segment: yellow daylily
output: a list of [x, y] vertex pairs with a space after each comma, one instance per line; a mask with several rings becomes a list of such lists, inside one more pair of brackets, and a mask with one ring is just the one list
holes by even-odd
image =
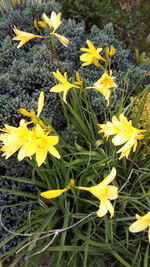
[[57, 70], [56, 72], [53, 72], [54, 77], [61, 83], [57, 85], [56, 85], [49, 90], [52, 92], [64, 92], [63, 95], [63, 99], [65, 103], [67, 103], [66, 98], [66, 96], [69, 90], [74, 87], [79, 88], [79, 86], [72, 84], [67, 81], [67, 74], [65, 71], [64, 76]]
[[14, 31], [16, 35], [13, 39], [14, 40], [19, 40], [20, 42], [18, 46], [16, 47], [19, 48], [24, 45], [24, 44], [32, 39], [37, 38], [43, 38], [42, 36], [33, 34], [31, 33], [26, 32], [18, 30], [16, 27], [12, 30]]
[[80, 77], [80, 75], [77, 71], [76, 74], [76, 81], [74, 83], [75, 85], [79, 85], [81, 88], [83, 86], [83, 82]]
[[123, 158], [124, 156], [128, 157], [129, 154], [132, 148], [133, 148], [134, 153], [135, 152], [137, 145], [137, 140], [140, 140], [144, 138], [144, 135], [140, 133], [145, 132], [147, 131], [145, 130], [141, 130], [136, 128], [132, 126], [132, 120], [128, 121], [124, 114], [120, 114], [119, 119], [115, 116], [113, 116], [112, 121], [112, 122], [109, 121], [105, 124], [98, 124], [98, 126], [102, 128], [99, 132], [100, 133], [104, 132], [105, 133], [105, 137], [109, 137], [111, 135], [115, 135], [112, 140], [112, 143], [116, 146], [122, 145], [122, 144], [126, 143], [121, 149], [116, 152], [119, 153], [121, 152], [121, 155], [119, 159]]
[[130, 231], [134, 233], [135, 233], [145, 230], [147, 227], [148, 229], [148, 238], [150, 243], [150, 210], [146, 215], [142, 216], [139, 216], [137, 213], [136, 215], [136, 219], [138, 220], [131, 224], [131, 226], [129, 228]]
[[106, 56], [109, 57], [110, 55], [110, 57], [114, 55], [115, 55], [116, 51], [113, 45], [109, 46], [111, 47], [107, 47], [105, 51], [106, 51]]
[[104, 216], [109, 210], [110, 214], [111, 219], [112, 218], [114, 214], [114, 209], [110, 201], [108, 200], [114, 200], [118, 198], [118, 188], [115, 186], [109, 185], [114, 179], [116, 175], [116, 169], [113, 167], [109, 175], [101, 182], [97, 185], [90, 187], [86, 187], [78, 186], [80, 187], [75, 186], [75, 188], [88, 191], [98, 198], [101, 201], [100, 204], [99, 210], [97, 211], [97, 215], [100, 217]]
[[53, 33], [58, 29], [61, 24], [62, 23], [60, 19], [61, 17], [61, 13], [56, 14], [53, 10], [50, 17], [50, 18], [44, 13], [43, 12], [42, 18], [43, 22], [47, 24], [49, 27], [53, 29], [52, 33], [53, 31]]
[[52, 33], [50, 34], [56, 36], [61, 43], [65, 46], [67, 47], [70, 42], [67, 38], [57, 33]]
[[100, 53], [103, 49], [102, 48], [98, 48], [96, 49], [92, 43], [91, 41], [87, 40], [86, 42], [89, 48], [81, 48], [80, 50], [84, 52], [87, 52], [85, 53], [80, 56], [80, 60], [84, 62], [82, 65], [82, 66], [86, 66], [92, 64], [97, 65], [95, 66], [100, 66], [99, 62], [98, 62], [99, 60], [106, 61], [100, 54]]
[[26, 157], [30, 157], [36, 154], [36, 159], [38, 166], [41, 166], [42, 162], [43, 164], [45, 160], [48, 152], [58, 159], [60, 159], [60, 155], [59, 153], [54, 146], [57, 144], [58, 144], [59, 138], [58, 136], [48, 136], [48, 132], [45, 133], [44, 129], [38, 124], [37, 123], [34, 129], [33, 127], [33, 131], [35, 135], [35, 138], [30, 140], [29, 142], [24, 144], [19, 153], [19, 160], [21, 160]]
[[[20, 123], [19, 127], [14, 127], [6, 124], [4, 129], [0, 130], [6, 133], [0, 135], [0, 142], [1, 140], [4, 144], [4, 145], [0, 150], [4, 152], [5, 153], [1, 156], [5, 156], [6, 158], [7, 159], [20, 149], [26, 143], [27, 143], [34, 138], [34, 134], [32, 131], [28, 130], [27, 125], [24, 120], [21, 120]], [[18, 154], [18, 159], [19, 157], [19, 152]]]
[[38, 21], [34, 20], [35, 26], [38, 26], [42, 28], [47, 28], [46, 22], [45, 24], [43, 21]]
[[70, 180], [67, 186], [63, 189], [49, 190], [41, 193], [41, 196], [47, 199], [50, 199], [55, 198], [61, 195], [65, 192], [72, 188], [74, 185], [74, 179], [70, 179]]
[[51, 30], [52, 28], [52, 33], [51, 31], [50, 35], [57, 37], [60, 42], [65, 46], [67, 46], [69, 44], [69, 40], [65, 37], [57, 33], [56, 32], [56, 31], [59, 27], [61, 24], [62, 23], [60, 19], [61, 17], [61, 13], [56, 14], [54, 11], [52, 11], [50, 19], [45, 13], [43, 13], [42, 18], [42, 19], [46, 25], [47, 24], [50, 28]]
[[31, 118], [31, 121], [27, 123], [30, 124], [32, 123], [36, 125], [38, 122], [39, 126], [40, 124], [42, 128], [45, 128], [49, 130], [49, 131], [53, 128], [50, 126], [45, 126], [44, 122], [40, 119], [39, 118], [40, 115], [43, 109], [44, 103], [44, 93], [45, 92], [41, 91], [38, 101], [38, 103], [37, 116], [34, 110], [32, 109], [29, 111], [27, 111], [27, 110], [23, 108], [19, 109], [19, 112], [23, 115]]
[[84, 89], [94, 89], [98, 91], [105, 97], [107, 101], [107, 105], [109, 105], [109, 100], [111, 93], [110, 88], [116, 88], [117, 86], [117, 85], [114, 81], [115, 77], [112, 77], [112, 72], [110, 72], [110, 76], [105, 72], [104, 72], [100, 79], [95, 83], [94, 84], [93, 86], [87, 87]]

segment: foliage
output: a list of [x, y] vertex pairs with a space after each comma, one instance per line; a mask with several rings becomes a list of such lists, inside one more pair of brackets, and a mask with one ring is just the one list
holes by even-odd
[[149, 26], [150, 16], [150, 11], [149, 0], [132, 1], [110, 0], [100, 0], [102, 1], [96, 0], [91, 1], [77, 0], [72, 2], [72, 0], [57, 0], [62, 4], [63, 8], [63, 12], [66, 18], [74, 18], [79, 22], [84, 21], [86, 25], [86, 29], [89, 31], [92, 25], [96, 25], [101, 28], [105, 24], [109, 23], [113, 23], [117, 34], [124, 42], [127, 46], [133, 49], [137, 46], [141, 51], [145, 51], [150, 53], [149, 48], [149, 32], [150, 24]]
[[141, 50], [139, 51], [144, 51], [148, 53], [148, 56], [150, 52], [149, 47], [149, 42], [150, 42], [149, 38], [150, 18], [150, 9], [149, 0], [141, 0], [139, 1], [133, 1], [133, 4], [127, 5], [126, 6], [126, 2], [123, 1], [125, 5], [120, 6], [120, 7], [116, 12], [116, 17], [114, 17], [114, 23], [118, 29], [118, 33], [120, 32], [119, 36], [123, 39], [125, 39], [127, 44], [133, 49], [135, 48], [139, 48]]
[[116, 1], [108, 0], [101, 0], [103, 1], [95, 0], [92, 1], [88, 0], [86, 2], [83, 0], [76, 0], [72, 2], [71, 0], [65, 0], [61, 1], [57, 0], [62, 4], [63, 10], [63, 14], [64, 14], [66, 18], [73, 18], [77, 20], [78, 22], [83, 21], [84, 21], [89, 31], [94, 24], [100, 27], [100, 26], [105, 24], [109, 22], [109, 17], [111, 17], [115, 15], [115, 8], [118, 6]]
[[35, 4], [42, 3], [46, 0], [1, 0], [0, 3], [0, 15], [3, 16], [11, 10], [12, 10], [16, 9], [18, 5], [22, 5], [25, 6], [32, 3]]

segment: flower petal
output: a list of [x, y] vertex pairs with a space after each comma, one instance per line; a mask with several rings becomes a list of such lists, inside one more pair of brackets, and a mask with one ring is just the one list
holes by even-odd
[[41, 91], [38, 102], [38, 109], [37, 116], [38, 118], [43, 108], [44, 104], [44, 93], [45, 92]]
[[113, 200], [117, 199], [118, 197], [118, 187], [110, 185], [108, 185], [107, 188], [107, 195], [108, 193], [107, 197], [108, 199]]
[[150, 224], [146, 221], [142, 219], [140, 219], [131, 224], [131, 226], [129, 228], [130, 231], [134, 233], [135, 233], [145, 230], [149, 225]]
[[64, 193], [64, 192], [68, 190], [69, 189], [64, 188], [66, 189], [49, 190], [41, 193], [41, 196], [47, 199], [55, 198], [59, 196]]
[[99, 185], [104, 186], [105, 186], [111, 183], [114, 179], [116, 175], [116, 171], [115, 167], [113, 167], [110, 173]]
[[102, 216], [106, 215], [106, 214], [108, 210], [106, 205], [105, 204], [104, 202], [103, 204], [103, 200], [100, 205], [100, 207], [98, 211], [97, 210], [97, 215], [98, 217], [102, 217]]
[[40, 143], [36, 150], [36, 159], [38, 166], [38, 167], [42, 165], [42, 162], [43, 164], [45, 160], [47, 155], [47, 147], [40, 147]]
[[110, 218], [112, 218], [114, 214], [114, 209], [111, 203], [108, 199], [103, 199], [100, 204], [100, 208], [97, 212], [97, 215], [100, 217], [104, 216], [107, 212], [108, 210], [110, 213]]
[[55, 147], [53, 146], [49, 146], [48, 149], [49, 153], [53, 155], [55, 157], [59, 159], [61, 158], [60, 154], [59, 153]]
[[70, 41], [65, 37], [57, 33], [53, 33], [53, 35], [55, 35], [63, 45], [67, 47], [69, 45]]

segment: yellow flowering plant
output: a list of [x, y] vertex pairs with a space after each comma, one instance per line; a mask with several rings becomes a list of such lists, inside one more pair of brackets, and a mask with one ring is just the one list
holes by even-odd
[[[101, 93], [105, 98], [107, 101], [107, 105], [109, 105], [109, 101], [111, 93], [110, 87], [111, 88], [116, 88], [118, 87], [116, 83], [114, 81], [115, 77], [109, 76], [107, 72], [104, 72], [100, 79], [95, 83], [94, 84], [93, 86], [87, 87], [84, 89], [94, 89]], [[112, 74], [112, 73], [113, 72], [109, 73]]]
[[[53, 37], [57, 38], [64, 46], [68, 46], [69, 40], [57, 32], [62, 23], [61, 18], [61, 13], [56, 14], [53, 10], [49, 18], [44, 12], [40, 21], [34, 21], [34, 25], [40, 35], [20, 31], [15, 26], [14, 31], [16, 35], [13, 39], [20, 41], [18, 49], [31, 39], [38, 38], [45, 39], [44, 32], [47, 31], [49, 35], [50, 48], [56, 59], [56, 69], [51, 72], [58, 82], [48, 89], [53, 93], [62, 93], [62, 107], [68, 131], [68, 139], [62, 138], [63, 130], [55, 131], [52, 126], [45, 123], [46, 119], [41, 115], [44, 107], [44, 91], [40, 92], [37, 108], [29, 110], [21, 107], [19, 111], [22, 115], [26, 116], [28, 120], [20, 119], [18, 127], [5, 124], [0, 136], [2, 156], [8, 159], [16, 153], [18, 161], [26, 160], [33, 168], [32, 179], [24, 178], [25, 182], [36, 186], [33, 192], [21, 192], [20, 195], [33, 200], [39, 207], [30, 216], [30, 227], [27, 221], [22, 228], [22, 235], [33, 239], [25, 241], [25, 245], [20, 245], [19, 250], [25, 258], [26, 254], [25, 248], [29, 247], [28, 253], [29, 257], [46, 251], [60, 233], [70, 230], [79, 224], [83, 224], [80, 235], [78, 230], [71, 233], [71, 243], [66, 234], [60, 241], [62, 249], [66, 244], [74, 253], [74, 248], [80, 249], [81, 245], [94, 246], [94, 250], [103, 248], [122, 265], [129, 266], [124, 255], [124, 250], [128, 253], [132, 262], [132, 254], [123, 248], [130, 243], [126, 237], [122, 240], [122, 236], [127, 236], [127, 226], [131, 221], [133, 210], [142, 210], [143, 207], [148, 209], [149, 195], [147, 180], [149, 167], [149, 163], [140, 162], [141, 151], [137, 148], [140, 141], [145, 139], [144, 135], [148, 130], [136, 128], [133, 123], [125, 114], [122, 103], [120, 115], [112, 114], [110, 100], [112, 93], [118, 86], [114, 76], [111, 64], [111, 58], [118, 52], [113, 45], [105, 48], [97, 47], [90, 40], [86, 40], [87, 48], [81, 48], [80, 51], [85, 53], [80, 54], [81, 68], [68, 79], [67, 74], [57, 57]], [[88, 88], [95, 90], [107, 100], [105, 119], [106, 124], [103, 117], [100, 124], [93, 109]], [[130, 232], [137, 233], [148, 228], [148, 239], [143, 242], [150, 241], [150, 211], [143, 216], [136, 215], [137, 220], [128, 227]], [[88, 87], [82, 74], [82, 67], [92, 67], [100, 70], [99, 79]], [[36, 242], [40, 243], [41, 251], [32, 252]], [[56, 266], [63, 266], [62, 253], [58, 260]], [[51, 242], [44, 244], [44, 238], [52, 237]], [[113, 146], [121, 146], [116, 154]], [[106, 142], [103, 138], [103, 132], [105, 138], [111, 142]], [[8, 192], [19, 194], [17, 190]], [[101, 182], [99, 177], [105, 177]], [[1, 218], [1, 224], [6, 229]], [[92, 186], [85, 186], [91, 182]], [[61, 250], [59, 245], [56, 250]], [[100, 129], [97, 133], [97, 125]], [[118, 152], [121, 154], [118, 160]], [[87, 266], [86, 260], [83, 266]], [[81, 264], [77, 261], [77, 266]]]
[[107, 138], [112, 135], [115, 135], [112, 140], [112, 142], [115, 146], [119, 146], [125, 143], [125, 145], [116, 152], [118, 153], [122, 152], [121, 153], [120, 159], [124, 157], [128, 157], [131, 150], [133, 147], [133, 151], [134, 153], [137, 147], [138, 140], [140, 140], [144, 138], [143, 132], [146, 132], [146, 130], [138, 129], [132, 126], [132, 120], [128, 121], [124, 114], [120, 114], [119, 119], [115, 116], [112, 117], [112, 122], [109, 121], [105, 124], [98, 124], [99, 127], [103, 129], [99, 130], [99, 133], [103, 133], [103, 131], [105, 135], [103, 135]]
[[[31, 40], [35, 38], [44, 38], [45, 40], [44, 32], [41, 31], [42, 28], [45, 28], [50, 31], [49, 36], [52, 37], [56, 37], [63, 45], [67, 47], [69, 44], [69, 40], [65, 37], [55, 32], [58, 29], [62, 22], [60, 19], [61, 17], [61, 13], [56, 14], [53, 10], [50, 17], [50, 19], [44, 12], [42, 15], [42, 21], [38, 21], [34, 20], [34, 25], [36, 29], [40, 32], [40, 35], [36, 35], [31, 33], [25, 32], [20, 30], [15, 26], [13, 30], [16, 35], [17, 36], [13, 37], [13, 40], [19, 40], [20, 42], [18, 46], [16, 47], [18, 48], [22, 47], [24, 44]], [[51, 37], [49, 40], [50, 48], [53, 48], [53, 44], [51, 41]], [[54, 49], [52, 49], [53, 54], [54, 53]], [[56, 54], [55, 55], [56, 57]]]
[[14, 40], [20, 41], [20, 42], [17, 47], [18, 48], [22, 47], [24, 44], [31, 40], [35, 38], [43, 38], [43, 36], [37, 35], [30, 33], [19, 30], [15, 27], [13, 30], [16, 35], [13, 39]]
[[70, 84], [72, 83], [68, 82], [67, 78], [67, 74], [65, 71], [64, 76], [57, 70], [56, 72], [53, 72], [54, 77], [60, 82], [58, 83], [60, 84], [56, 85], [49, 90], [52, 92], [63, 92], [63, 99], [65, 103], [67, 103], [66, 98], [67, 93], [70, 89], [74, 87], [78, 88], [80, 87], [74, 84]]
[[105, 58], [103, 58], [100, 54], [100, 52], [104, 49], [100, 48], [97, 48], [97, 50], [90, 40], [87, 40], [86, 42], [88, 46], [88, 48], [81, 48], [80, 50], [84, 52], [85, 52], [87, 53], [83, 53], [80, 57], [80, 60], [84, 62], [82, 65], [82, 66], [86, 66], [92, 64], [94, 64], [96, 66], [100, 66], [99, 60], [101, 60], [105, 62], [106, 61]]
[[110, 173], [103, 181], [96, 185], [95, 186], [89, 187], [76, 186], [77, 189], [88, 191], [98, 198], [101, 202], [100, 203], [99, 211], [98, 209], [97, 214], [100, 217], [105, 216], [108, 210], [110, 213], [110, 218], [112, 218], [114, 214], [114, 209], [110, 201], [108, 200], [114, 200], [118, 198], [118, 189], [116, 186], [108, 185], [112, 182], [116, 175], [116, 169], [114, 168], [113, 167]]
[[[3, 155], [7, 159], [19, 150], [18, 155], [18, 160], [20, 161], [27, 157], [31, 158], [31, 156], [36, 155], [36, 160], [38, 167], [42, 165], [45, 162], [48, 152], [55, 157], [59, 159], [60, 155], [54, 146], [58, 144], [59, 138], [58, 136], [50, 136], [49, 134], [52, 128], [51, 125], [46, 126], [43, 121], [39, 117], [42, 111], [44, 103], [44, 92], [41, 92], [39, 97], [37, 114], [36, 116], [34, 110], [28, 111], [24, 109], [20, 109], [21, 113], [31, 118], [31, 122], [25, 122], [25, 120], [21, 120], [19, 127], [14, 127], [6, 124], [4, 129], [0, 130], [5, 133], [0, 135], [0, 140], [4, 143], [0, 150], [4, 152]], [[28, 127], [33, 122], [33, 127], [28, 128]]]

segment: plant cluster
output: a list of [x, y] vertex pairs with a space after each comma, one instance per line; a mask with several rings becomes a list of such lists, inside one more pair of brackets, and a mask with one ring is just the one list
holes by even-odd
[[[123, 70], [125, 73], [127, 62], [126, 51], [124, 51], [124, 66], [118, 64], [119, 60], [114, 60], [119, 52], [112, 40], [107, 42], [107, 35], [110, 30], [107, 26], [103, 47], [99, 43], [99, 39], [95, 34], [100, 31], [94, 26], [84, 45], [79, 47], [81, 52], [68, 54], [69, 46], [76, 48], [68, 36], [70, 31], [61, 31], [61, 13], [56, 14], [53, 10], [50, 16], [43, 12], [41, 19], [34, 19], [34, 26], [38, 33], [22, 31], [16, 26], [13, 32], [17, 35], [12, 39], [19, 41], [17, 48], [28, 45], [27, 54], [32, 49], [28, 43], [38, 39], [34, 52], [38, 47], [47, 48], [38, 42], [44, 40], [49, 49], [53, 68], [51, 79], [56, 79], [59, 83], [55, 85], [52, 81], [50, 88], [38, 88], [41, 92], [39, 97], [37, 111], [27, 105], [20, 107], [20, 115], [14, 125], [5, 123], [0, 139], [2, 143], [1, 150], [8, 161], [18, 151], [18, 161], [25, 159], [33, 169], [31, 178], [20, 177], [22, 182], [34, 185], [32, 194], [29, 190], [22, 191], [9, 190], [10, 193], [22, 195], [37, 205], [29, 213], [29, 217], [22, 224], [16, 232], [7, 228], [3, 222], [3, 216], [1, 216], [1, 224], [5, 230], [20, 237], [25, 237], [12, 250], [5, 253], [3, 257], [3, 262], [17, 251], [18, 255], [14, 260], [13, 264], [20, 263], [27, 255], [26, 267], [31, 265], [31, 257], [34, 258], [35, 264], [41, 260], [41, 255], [51, 251], [59, 251], [58, 257], [55, 253], [50, 264], [56, 263], [58, 267], [68, 263], [72, 266], [78, 266], [82, 260], [84, 266], [93, 266], [97, 263], [93, 258], [94, 253], [97, 260], [101, 256], [101, 263], [106, 265], [117, 262], [123, 266], [133, 266], [139, 264], [148, 264], [149, 258], [148, 252], [150, 236], [146, 239], [144, 233], [139, 234], [140, 238], [133, 242], [132, 234], [129, 238], [128, 226], [131, 233], [136, 233], [150, 228], [149, 195], [148, 175], [149, 167], [149, 157], [142, 161], [143, 153], [140, 153], [140, 146], [144, 147], [142, 152], [148, 150], [144, 143], [149, 140], [149, 129], [138, 129], [139, 111], [133, 125], [124, 114], [130, 111], [129, 99], [126, 93], [130, 93], [129, 85], [135, 84], [134, 80], [130, 81], [136, 68], [131, 68], [123, 79]], [[57, 126], [57, 119], [55, 115], [53, 120], [41, 115], [44, 105], [44, 91], [58, 102], [61, 109], [61, 115], [66, 119], [61, 131], [60, 126], [55, 128], [54, 120]], [[73, 129], [72, 124], [76, 134], [71, 141], [70, 136], [62, 138], [61, 133], [68, 128]], [[69, 59], [74, 59], [78, 67], [75, 72], [75, 66], [70, 67]], [[141, 92], [146, 97], [149, 91], [149, 85]], [[141, 251], [134, 246], [140, 241], [142, 247]], [[19, 177], [4, 177], [7, 179], [19, 181]], [[13, 238], [13, 234], [1, 244], [6, 244]], [[37, 94], [31, 90], [29, 94], [30, 99]], [[72, 22], [68, 21], [63, 25], [67, 28]], [[88, 192], [95, 196], [87, 199]], [[122, 146], [116, 153], [115, 146]], [[78, 62], [78, 56], [82, 62], [82, 67]], [[136, 212], [136, 222], [131, 223], [134, 218]], [[49, 107], [45, 100], [45, 109]], [[12, 90], [12, 97], [17, 93]], [[22, 114], [29, 119], [22, 119]], [[141, 72], [141, 78], [144, 72], [138, 68]], [[106, 216], [109, 210], [110, 218]], [[119, 160], [117, 153], [121, 153]], [[66, 50], [61, 49], [63, 44]], [[118, 102], [118, 106], [112, 106]], [[103, 108], [99, 107], [103, 102]], [[133, 179], [133, 184], [129, 181]], [[51, 247], [54, 242], [55, 246]], [[107, 260], [105, 256], [107, 252]]]

